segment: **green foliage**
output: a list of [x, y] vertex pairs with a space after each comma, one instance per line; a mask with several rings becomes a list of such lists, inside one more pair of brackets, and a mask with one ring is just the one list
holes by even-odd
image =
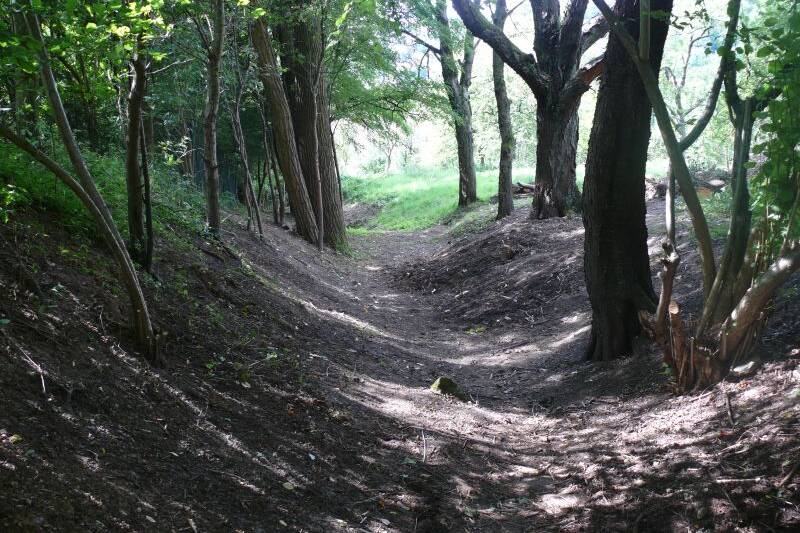
[[752, 182], [754, 212], [767, 218], [767, 223], [772, 227], [776, 247], [782, 242], [787, 232], [793, 237], [800, 236], [800, 226], [797, 222], [797, 199], [800, 192], [800, 84], [800, 24], [800, 6], [795, 2], [780, 2], [781, 19], [770, 15], [764, 19], [762, 30], [759, 34], [761, 46], [755, 54], [766, 61], [771, 79], [756, 91], [756, 95], [768, 95], [780, 91], [780, 98], [770, 98], [767, 108], [759, 115], [763, 120], [760, 129], [763, 134], [763, 141], [754, 146], [754, 152], [761, 155], [764, 160]]
[[15, 212], [15, 209], [29, 203], [29, 198], [24, 189], [12, 184], [0, 184], [0, 222], [8, 223]]
[[[31, 205], [57, 217], [72, 230], [88, 236], [96, 234], [94, 223], [89, 213], [73, 193], [40, 165], [12, 145], [0, 142], [0, 175], [8, 176], [13, 181], [11, 185], [2, 187], [1, 192], [10, 186], [14, 191], [14, 205]], [[169, 167], [155, 166], [151, 171], [154, 223], [156, 234], [171, 234], [170, 226], [175, 226], [198, 232], [204, 228], [205, 201], [201, 192], [191, 183]], [[126, 208], [127, 198], [123, 157], [116, 155], [99, 155], [84, 149], [84, 155], [95, 179], [98, 188], [108, 204], [117, 225], [123, 233], [127, 229]], [[71, 168], [65, 153], [57, 150], [55, 157], [67, 169]], [[5, 208], [0, 207], [1, 216]]]

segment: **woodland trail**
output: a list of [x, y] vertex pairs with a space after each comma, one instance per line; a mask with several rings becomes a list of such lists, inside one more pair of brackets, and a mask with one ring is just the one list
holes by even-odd
[[[798, 520], [797, 497], [767, 506], [752, 503], [754, 494], [770, 490], [766, 472], [776, 468], [765, 456], [739, 460], [730, 454], [746, 450], [749, 431], [761, 435], [751, 446], [763, 445], [763, 431], [754, 422], [794, 413], [782, 430], [766, 430], [787, 437], [797, 432], [797, 406], [782, 388], [773, 389], [765, 379], [725, 384], [696, 397], [675, 398], [668, 392], [658, 353], [644, 345], [637, 356], [601, 365], [584, 362], [591, 316], [582, 279], [582, 227], [579, 217], [531, 222], [523, 211], [510, 219], [493, 225], [478, 235], [455, 239], [442, 226], [414, 234], [386, 233], [357, 238], [357, 261], [341, 258], [319, 263], [318, 281], [329, 287], [329, 300], [306, 307], [350, 329], [351, 333], [314, 347], [320, 352], [342, 343], [350, 358], [330, 357], [318, 378], [358, 413], [359, 426], [371, 427], [379, 435], [376, 448], [394, 448], [408, 454], [402, 461], [423, 467], [425, 479], [410, 482], [425, 485], [426, 502], [408, 507], [401, 502], [408, 481], [381, 493], [380, 502], [396, 501], [401, 509], [416, 508], [413, 531], [678, 530], [712, 521], [723, 529], [747, 522], [780, 528], [780, 520]], [[428, 387], [439, 376], [451, 377], [472, 398], [469, 404], [435, 394]], [[650, 203], [651, 253], [657, 255], [664, 202]], [[548, 243], [546, 247], [514, 250], [517, 231]], [[510, 285], [534, 287], [533, 308], [518, 303]], [[445, 263], [445, 284], [426, 279], [426, 272]], [[696, 258], [688, 257], [680, 275], [692, 278], [698, 271]], [[688, 284], [691, 292], [680, 294], [686, 302], [696, 297], [696, 284]], [[401, 431], [382, 428], [381, 420], [392, 420]], [[772, 368], [772, 372], [784, 373], [797, 362]], [[730, 408], [742, 418], [730, 427]], [[462, 266], [463, 282], [449, 272]], [[483, 309], [486, 301], [499, 302], [496, 309]], [[361, 511], [371, 517], [372, 501]], [[512, 249], [497, 266], [498, 242], [500, 256]], [[313, 302], [318, 289], [304, 295]], [[408, 283], [414, 277], [425, 279], [425, 283]]]
[[[46, 266], [34, 279], [47, 293], [33, 298], [11, 269], [0, 269], [0, 312], [9, 318], [0, 355], [0, 529], [11, 531], [102, 531], [493, 532], [574, 531], [797, 530], [800, 517], [795, 471], [800, 429], [800, 298], [781, 299], [758, 353], [766, 359], [758, 374], [723, 383], [694, 395], [672, 397], [657, 352], [644, 343], [636, 356], [594, 365], [582, 359], [589, 333], [589, 311], [582, 277], [582, 221], [576, 217], [531, 222], [523, 209], [508, 219], [459, 237], [443, 225], [419, 233], [382, 233], [353, 238], [353, 256], [325, 253], [272, 225], [260, 242], [236, 219], [226, 223], [224, 246], [189, 233], [158, 250], [158, 282], [143, 278], [168, 366], [156, 370], [126, 350], [124, 297], [108, 289], [116, 283], [101, 244], [88, 245], [45, 218], [0, 229], [15, 259]], [[679, 273], [687, 310], [696, 296], [698, 266], [684, 234], [686, 256]], [[440, 375], [454, 379], [471, 400], [465, 403], [429, 390]], [[652, 202], [649, 218], [658, 225], [664, 206]]]

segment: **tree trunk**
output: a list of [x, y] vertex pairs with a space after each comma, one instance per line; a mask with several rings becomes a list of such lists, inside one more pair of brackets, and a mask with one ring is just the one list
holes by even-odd
[[[280, 30], [282, 49], [283, 82], [292, 97], [288, 97], [302, 169], [308, 190], [313, 192], [321, 185], [321, 208], [316, 206], [318, 225], [322, 221], [321, 232], [325, 243], [334, 248], [344, 246], [347, 241], [342, 207], [338, 192], [338, 182], [331, 135], [328, 90], [323, 58], [324, 48], [324, 38], [320, 15], [310, 13], [291, 28], [284, 26]], [[317, 84], [309, 83], [310, 78], [318, 78]], [[319, 184], [317, 180], [317, 167], [319, 171]]]
[[130, 92], [128, 98], [128, 114], [126, 154], [127, 213], [128, 217], [129, 240], [128, 247], [132, 256], [142, 262], [145, 247], [144, 226], [144, 214], [143, 194], [139, 158], [139, 153], [143, 103], [146, 89], [146, 82], [145, 63], [140, 49], [134, 53], [132, 61]]
[[347, 246], [347, 237], [339, 180], [334, 141], [331, 128], [327, 82], [323, 73], [320, 85], [318, 102], [319, 103], [317, 127], [319, 142], [319, 159], [322, 179], [323, 197], [323, 206], [325, 214], [325, 242], [330, 246], [337, 249]]
[[464, 207], [477, 200], [476, 174], [474, 160], [474, 146], [472, 124], [472, 111], [469, 96], [469, 91], [474, 53], [474, 38], [468, 31], [465, 37], [464, 52], [460, 71], [452, 49], [449, 20], [447, 14], [447, 4], [442, 0], [436, 0], [436, 15], [440, 28], [439, 32], [440, 50], [439, 55], [444, 83], [451, 109], [457, 147], [459, 174], [459, 206]]
[[[29, 33], [41, 46], [39, 54], [41, 72], [48, 99], [70, 160], [78, 176], [83, 194], [76, 188], [72, 187], [91, 212], [119, 267], [121, 280], [128, 293], [132, 306], [131, 318], [136, 332], [137, 342], [150, 362], [156, 362], [158, 358], [157, 348], [146, 302], [138, 280], [138, 276], [109, 210], [95, 185], [70, 126], [50, 64], [36, 15], [25, 15]], [[69, 185], [71, 177], [54, 164], [48, 164], [47, 157], [29, 150], [29, 152]]]
[[456, 117], [455, 134], [457, 145], [459, 176], [459, 200], [458, 204], [461, 208], [477, 201], [476, 172], [474, 162], [474, 145], [472, 125], [471, 109], [467, 95], [463, 95], [461, 99], [466, 98], [460, 105], [460, 115]]
[[537, 99], [537, 149], [535, 182], [536, 188], [532, 202], [531, 219], [542, 219], [565, 216], [569, 208], [576, 207], [579, 201], [579, 195], [576, 183], [576, 156], [578, 136], [578, 127], [577, 106], [579, 101], [551, 103]]
[[[511, 119], [511, 105], [508, 95], [504, 75], [504, 64], [497, 52], [493, 52], [492, 67], [494, 90], [497, 108], [499, 133], [501, 142], [499, 165], [498, 188], [498, 207], [497, 220], [501, 219], [511, 214], [514, 208], [513, 197], [513, 180], [512, 171], [515, 142]], [[505, 0], [497, 0], [493, 21], [498, 28], [503, 29], [507, 16], [507, 8]]]
[[[650, 130], [651, 106], [635, 65], [617, 36], [612, 32], [604, 58], [605, 66], [602, 77], [589, 145], [584, 192], [585, 255], [584, 260], [586, 282], [592, 309], [592, 330], [588, 356], [592, 360], [607, 360], [632, 353], [634, 339], [641, 331], [638, 312], [644, 309], [654, 313], [656, 298], [652, 286], [647, 243], [646, 212], [644, 178]], [[663, 21], [654, 19], [651, 32], [650, 65], [654, 73], [658, 73], [668, 27]], [[620, 0], [615, 7], [616, 15], [624, 20], [628, 33], [639, 36], [639, 4], [634, 0]], [[653, 0], [652, 10], [671, 12], [672, 0]]]
[[218, 236], [221, 227], [219, 168], [217, 153], [217, 122], [219, 111], [220, 89], [220, 67], [225, 33], [224, 0], [214, 0], [212, 18], [213, 33], [207, 56], [208, 63], [207, 82], [207, 91], [204, 114], [204, 151], [203, 156], [206, 179], [207, 223], [211, 233]]
[[291, 209], [295, 219], [298, 233], [306, 240], [313, 243], [317, 242], [317, 234], [316, 221], [300, 163], [291, 116], [282, 81], [276, 64], [276, 60], [270, 37], [263, 19], [254, 22], [252, 36], [261, 70], [261, 76], [265, 91], [265, 95], [270, 107], [270, 113], [274, 128], [274, 136], [277, 159], [287, 187]]
[[152, 265], [154, 246], [154, 232], [152, 212], [152, 205], [151, 182], [148, 164], [148, 150], [144, 125], [143, 123], [140, 128], [140, 134], [139, 138], [141, 157], [141, 168], [143, 184], [143, 195], [145, 210], [145, 228], [146, 240], [142, 256], [142, 266], [148, 273], [152, 273]]

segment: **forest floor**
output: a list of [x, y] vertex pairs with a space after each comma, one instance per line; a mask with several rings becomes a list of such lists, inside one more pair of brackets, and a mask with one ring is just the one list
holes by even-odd
[[[583, 356], [588, 341], [590, 312], [583, 281], [581, 218], [529, 221], [525, 208], [506, 220], [456, 238], [445, 225], [418, 232], [372, 233], [352, 238], [353, 254], [321, 254], [286, 231], [271, 226], [263, 243], [250, 235], [234, 217], [227, 221], [222, 245], [176, 229], [157, 246], [156, 279], [142, 275], [166, 363], [163, 368], [150, 368], [133, 353], [124, 327], [126, 303], [100, 244], [69, 234], [59, 222], [32, 211], [0, 231], [0, 434], [0, 531], [364, 531], [377, 532], [510, 531], [797, 531], [800, 526], [800, 302], [797, 279], [779, 300], [758, 355], [757, 371], [688, 396], [672, 396], [656, 350], [644, 343], [636, 355], [605, 364], [587, 364]], [[691, 312], [698, 299], [697, 262], [687, 241], [676, 294]], [[466, 402], [429, 390], [438, 376], [451, 377], [468, 397]], [[648, 215], [655, 235], [664, 204], [655, 200]], [[650, 239], [655, 264], [658, 240]]]

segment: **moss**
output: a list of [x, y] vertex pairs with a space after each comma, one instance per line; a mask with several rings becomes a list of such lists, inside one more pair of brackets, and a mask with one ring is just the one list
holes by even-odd
[[436, 393], [454, 397], [464, 402], [468, 402], [469, 398], [458, 386], [451, 378], [442, 376], [436, 379], [436, 381], [431, 385], [430, 389]]

